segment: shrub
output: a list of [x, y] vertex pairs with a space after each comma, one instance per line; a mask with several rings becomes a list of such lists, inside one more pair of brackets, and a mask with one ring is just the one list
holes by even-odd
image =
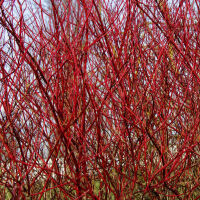
[[0, 67], [0, 129], [1, 171], [0, 176], [1, 190], [8, 194], [3, 198], [22, 199], [196, 199], [200, 198], [199, 185], [200, 98], [199, 87], [200, 80], [199, 15], [199, 2], [195, 0], [185, 1], [174, 1], [158, 0], [152, 1], [140, 0], [107, 1], [99, 0], [49, 0], [44, 2], [35, 0], [9, 1], [2, 1], [0, 3]]

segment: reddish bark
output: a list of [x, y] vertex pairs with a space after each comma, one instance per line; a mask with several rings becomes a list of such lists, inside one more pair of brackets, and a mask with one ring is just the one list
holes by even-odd
[[185, 1], [164, 1], [159, 0], [151, 1], [125, 0], [121, 1], [85, 0], [51, 0], [41, 3], [42, 1], [2, 1], [0, 3], [0, 98], [0, 168], [1, 198], [6, 199], [9, 194], [14, 199], [156, 199], [198, 199], [199, 195], [200, 135], [200, 46], [199, 42], [200, 36], [199, 2], [195, 0]]

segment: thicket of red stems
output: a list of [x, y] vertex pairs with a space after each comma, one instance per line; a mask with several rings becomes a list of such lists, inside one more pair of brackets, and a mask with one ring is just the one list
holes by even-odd
[[102, 0], [52, 0], [44, 1], [30, 0], [12, 1], [0, 0], [0, 7], [0, 185], [1, 199], [5, 199], [9, 196], [13, 199], [146, 199], [200, 199], [200, 145], [200, 9], [199, 1], [195, 0], [168, 1], [164, 0], [124, 0], [120, 1]]

